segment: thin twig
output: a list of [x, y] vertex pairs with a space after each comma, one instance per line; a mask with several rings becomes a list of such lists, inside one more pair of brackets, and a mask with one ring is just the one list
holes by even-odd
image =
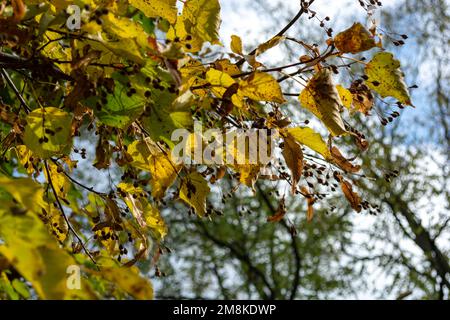
[[3, 76], [19, 100], [21, 104], [24, 108], [26, 113], [30, 113], [31, 111], [31, 109], [27, 104], [15, 85], [9, 75], [5, 69], [1, 68], [0, 71]]
[[[305, 6], [302, 2], [302, 6], [301, 8], [295, 17], [281, 30], [273, 37], [272, 38], [283, 36], [297, 21], [304, 13], [308, 12], [308, 7], [316, 0], [312, 0], [306, 5]], [[241, 58], [235, 65], [240, 66], [245, 62], [245, 58]], [[249, 55], [254, 55], [258, 49], [256, 48], [251, 51]]]

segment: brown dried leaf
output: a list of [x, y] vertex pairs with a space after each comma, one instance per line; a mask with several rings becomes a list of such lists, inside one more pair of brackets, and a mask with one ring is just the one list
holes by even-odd
[[303, 168], [303, 153], [301, 147], [292, 136], [288, 134], [284, 139], [284, 148], [282, 154], [292, 174], [291, 185], [292, 193], [295, 194], [296, 188], [302, 174]]
[[351, 27], [344, 31], [336, 35], [334, 39], [334, 43], [336, 47], [340, 52], [345, 53], [356, 53], [368, 50], [376, 46], [376, 43], [369, 31], [360, 23], [354, 23]]
[[282, 220], [285, 215], [287, 211], [286, 210], [285, 203], [285, 199], [283, 196], [280, 201], [279, 206], [276, 213], [274, 215], [270, 216], [267, 218], [267, 222], [278, 222]]
[[333, 158], [333, 162], [343, 170], [346, 172], [356, 173], [357, 172], [361, 169], [361, 165], [354, 165], [347, 159], [342, 155], [338, 148], [334, 147], [332, 147], [331, 152]]
[[360, 212], [362, 207], [361, 206], [361, 199], [357, 193], [353, 192], [353, 189], [351, 183], [342, 178], [341, 179], [340, 184], [343, 192], [347, 200], [355, 211]]
[[307, 221], [309, 222], [313, 219], [314, 213], [313, 205], [315, 201], [313, 196], [310, 192], [306, 187], [302, 186], [301, 189], [302, 194], [307, 198], [307, 206], [308, 204], [307, 213]]

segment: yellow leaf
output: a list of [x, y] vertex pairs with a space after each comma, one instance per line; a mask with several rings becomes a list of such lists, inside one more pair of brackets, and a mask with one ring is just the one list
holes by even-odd
[[229, 75], [228, 74], [214, 69], [210, 69], [206, 74], [206, 80], [210, 83], [211, 87], [211, 90], [216, 96], [221, 98], [225, 92], [227, 88], [234, 84], [235, 80]]
[[302, 106], [309, 110], [323, 122], [333, 136], [338, 136], [346, 133], [345, 126], [341, 117], [339, 109], [342, 104], [338, 91], [334, 85], [330, 70], [325, 68], [315, 74], [303, 91], [301, 93], [299, 98]]
[[246, 79], [241, 81], [239, 84], [240, 86], [238, 91], [238, 95], [242, 97], [246, 97], [253, 100], [258, 101], [263, 101], [279, 103], [283, 103], [286, 101], [283, 96], [280, 86], [276, 79], [269, 74], [261, 72], [255, 72], [250, 76]]
[[218, 32], [220, 25], [220, 5], [218, 0], [191, 0], [185, 2], [182, 15], [187, 33], [204, 41], [210, 42], [212, 44], [219, 44], [219, 36]]
[[90, 288], [81, 278], [81, 290], [70, 290], [67, 286], [67, 275], [66, 271], [68, 266], [76, 264], [72, 257], [59, 247], [46, 229], [43, 223], [38, 217], [39, 208], [42, 204], [42, 199], [38, 200], [43, 195], [43, 191], [36, 183], [29, 179], [11, 179], [0, 177], [0, 187], [2, 187], [24, 206], [28, 210], [23, 212], [16, 212], [17, 203], [6, 200], [0, 201], [0, 236], [4, 242], [0, 247], [0, 252], [26, 280], [30, 282], [40, 298], [45, 299], [90, 299], [94, 298]]
[[206, 198], [210, 191], [208, 184], [204, 177], [198, 172], [192, 172], [182, 180], [180, 191], [180, 198], [193, 208], [199, 217], [203, 217], [206, 212]]
[[157, 240], [163, 239], [167, 233], [167, 227], [164, 221], [161, 216], [159, 211], [156, 207], [149, 203], [147, 199], [142, 196], [143, 191], [141, 187], [134, 187], [133, 185], [126, 183], [120, 183], [118, 186], [118, 190], [120, 190], [126, 194], [124, 200], [127, 205], [130, 209], [133, 215], [136, 219], [139, 225], [143, 228], [148, 228], [152, 231], [154, 235]]
[[171, 26], [167, 34], [167, 39], [181, 43], [186, 52], [197, 52], [201, 50], [204, 42], [209, 42], [212, 44], [220, 44], [219, 39], [218, 31], [220, 24], [220, 5], [218, 0], [191, 0], [185, 2], [182, 15], [178, 17], [174, 26]]
[[292, 136], [295, 140], [301, 144], [306, 146], [320, 154], [326, 159], [329, 160], [333, 158], [326, 144], [319, 133], [316, 132], [312, 129], [308, 127], [297, 127], [293, 128], [288, 128], [283, 130]]
[[99, 263], [101, 266], [101, 272], [100, 276], [106, 279], [111, 282], [116, 286], [130, 295], [137, 299], [142, 300], [149, 300], [153, 299], [153, 288], [151, 282], [144, 277], [140, 276], [138, 268], [134, 266], [132, 267], [120, 267], [111, 259], [104, 258], [99, 261]]
[[276, 36], [258, 46], [256, 53], [256, 55], [259, 55], [272, 48], [278, 45], [281, 41], [285, 39], [285, 37], [283, 36]]
[[214, 68], [218, 70], [226, 73], [230, 75], [230, 76], [234, 76], [240, 74], [241, 72], [241, 70], [235, 64], [231, 63], [229, 59], [219, 59], [221, 60], [216, 60], [214, 63]]
[[361, 23], [354, 23], [350, 28], [336, 35], [334, 39], [334, 43], [336, 47], [340, 52], [345, 53], [356, 53], [368, 50], [376, 46], [376, 43], [371, 34]]
[[48, 107], [46, 108], [39, 108], [32, 111], [26, 118], [27, 126], [25, 127], [24, 140], [25, 144], [33, 153], [42, 158], [49, 158], [56, 155], [64, 154], [68, 154], [70, 151], [72, 143], [71, 134], [71, 127], [72, 119], [71, 115], [57, 108]]
[[400, 68], [400, 62], [394, 58], [393, 54], [388, 52], [381, 52], [376, 54], [370, 62], [366, 65], [365, 72], [368, 77], [366, 83], [370, 88], [378, 93], [383, 97], [391, 96], [395, 98], [400, 102], [404, 104], [411, 105], [411, 101], [407, 86], [404, 80], [404, 76]]
[[29, 175], [30, 175], [35, 171], [32, 165], [33, 161], [30, 160], [33, 159], [32, 155], [33, 155], [31, 151], [24, 145], [19, 145], [15, 147], [15, 148], [17, 152], [17, 156], [19, 161], [24, 167]]
[[[58, 172], [58, 167], [54, 164], [49, 162], [48, 165], [51, 180], [54, 187], [58, 196], [64, 198], [66, 197], [67, 193], [68, 192], [71, 185], [71, 184], [67, 177], [62, 173]], [[49, 176], [48, 178], [46, 170], [44, 170], [44, 174], [49, 184], [50, 183]]]
[[129, 0], [130, 4], [140, 10], [148, 17], [154, 18], [157, 17], [161, 17], [170, 22], [168, 23], [174, 24], [177, 17], [177, 13], [176, 0]]
[[341, 85], [337, 85], [336, 88], [338, 92], [342, 103], [345, 108], [350, 109], [352, 105], [353, 97], [350, 91], [342, 86]]
[[152, 196], [157, 199], [161, 199], [164, 195], [165, 191], [173, 184], [176, 178], [179, 166], [176, 166], [171, 157], [171, 152], [163, 152], [149, 137], [144, 140], [134, 142], [128, 146], [128, 152], [133, 158], [131, 165], [142, 170], [149, 171], [151, 175]]
[[240, 37], [236, 35], [232, 35], [231, 38], [231, 50], [235, 53], [239, 55], [243, 55], [243, 50], [242, 41]]
[[43, 195], [43, 191], [39, 184], [28, 178], [20, 178], [14, 179], [0, 176], [0, 188], [4, 189], [13, 196], [16, 201], [23, 206], [29, 210], [33, 210], [38, 206], [44, 206]]

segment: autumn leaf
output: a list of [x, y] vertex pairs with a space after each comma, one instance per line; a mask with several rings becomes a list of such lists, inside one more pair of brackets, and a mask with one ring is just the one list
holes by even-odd
[[293, 194], [297, 193], [296, 192], [296, 187], [301, 177], [303, 169], [303, 154], [302, 150], [300, 146], [297, 142], [295, 138], [288, 134], [284, 139], [284, 147], [282, 153], [287, 165], [291, 171], [292, 175], [291, 184], [291, 189]]
[[[239, 84], [239, 88], [237, 96], [242, 97], [240, 98], [246, 97], [253, 100], [258, 101], [263, 101], [279, 103], [283, 103], [286, 101], [284, 98], [279, 84], [274, 77], [266, 73], [260, 72], [255, 72], [246, 79], [242, 80]], [[237, 102], [238, 107], [242, 105], [241, 102]], [[233, 103], [235, 103], [237, 99], [233, 99]]]
[[358, 194], [353, 191], [353, 188], [351, 183], [341, 177], [340, 185], [343, 192], [347, 200], [355, 211], [360, 212], [362, 208], [361, 205], [361, 199]]
[[27, 126], [25, 127], [24, 140], [25, 144], [33, 153], [42, 158], [49, 158], [56, 155], [69, 154], [72, 143], [71, 134], [71, 127], [72, 119], [71, 115], [64, 111], [53, 107], [48, 107], [46, 108], [39, 108], [32, 111], [26, 118]]
[[404, 104], [411, 105], [411, 100], [406, 83], [405, 82], [403, 73], [400, 69], [400, 62], [394, 58], [393, 54], [388, 52], [380, 52], [375, 55], [365, 68], [365, 72], [368, 78], [366, 81], [367, 86], [378, 93], [383, 97], [387, 97], [390, 96], [395, 98], [400, 102]]
[[155, 239], [160, 240], [166, 236], [167, 232], [167, 227], [157, 207], [148, 202], [146, 198], [142, 196], [145, 193], [141, 187], [136, 187], [131, 184], [121, 182], [117, 187], [120, 190], [125, 202], [141, 228], [149, 228], [153, 233]]
[[286, 211], [285, 201], [285, 197], [282, 197], [280, 200], [278, 209], [277, 210], [275, 214], [274, 212], [274, 215], [267, 217], [267, 222], [278, 222], [282, 220], [286, 214], [287, 210]]
[[183, 178], [181, 185], [179, 194], [181, 199], [194, 209], [196, 213], [199, 217], [203, 217], [206, 213], [206, 198], [210, 191], [208, 184], [204, 177], [198, 172], [193, 172]]
[[371, 34], [361, 23], [354, 23], [350, 28], [336, 35], [334, 39], [334, 44], [338, 50], [342, 53], [353, 53], [353, 54], [371, 49], [371, 48], [376, 47], [376, 43]]
[[232, 35], [231, 38], [231, 50], [235, 53], [239, 55], [243, 55], [243, 48], [242, 41], [240, 37], [235, 35]]
[[128, 152], [133, 158], [131, 165], [137, 168], [150, 172], [152, 179], [151, 177], [152, 196], [160, 200], [164, 195], [166, 190], [173, 184], [177, 176], [179, 168], [172, 160], [171, 156], [171, 152], [165, 152], [158, 147], [149, 137], [144, 140], [134, 142], [128, 146]]
[[306, 197], [307, 201], [307, 220], [308, 222], [312, 221], [312, 220], [314, 216], [314, 211], [313, 204], [315, 203], [314, 196], [305, 186], [302, 186], [300, 191], [301, 191], [304, 196]]
[[284, 129], [284, 132], [286, 132], [295, 139], [299, 143], [306, 146], [320, 154], [326, 159], [328, 160], [332, 158], [332, 156], [325, 141], [322, 138], [322, 136], [311, 128], [307, 127], [296, 127]]
[[371, 111], [374, 104], [374, 97], [370, 89], [364, 84], [352, 83], [349, 91], [353, 94], [352, 95], [353, 107], [352, 112], [358, 111], [366, 115], [370, 115], [370, 111]]
[[148, 17], [154, 18], [155, 17], [161, 17], [170, 22], [168, 23], [174, 24], [177, 18], [177, 13], [176, 0], [129, 0], [130, 4], [140, 10]]
[[255, 55], [257, 56], [276, 46], [282, 41], [286, 38], [283, 36], [276, 36], [258, 46]]
[[362, 167], [358, 165], [354, 165], [347, 159], [342, 155], [338, 148], [332, 146], [331, 153], [333, 160], [331, 160], [343, 170], [346, 172], [354, 173], [358, 172], [361, 168]]
[[235, 84], [235, 80], [228, 74], [224, 72], [215, 69], [211, 69], [207, 71], [206, 76], [206, 80], [210, 83], [211, 87], [211, 91], [217, 96], [219, 97], [223, 97], [223, 96], [226, 91], [226, 89]]
[[350, 110], [352, 106], [353, 98], [352, 93], [347, 89], [340, 85], [337, 85], [336, 88], [338, 92], [343, 106]]
[[201, 50], [204, 42], [209, 42], [212, 44], [220, 44], [218, 32], [221, 23], [220, 16], [220, 5], [218, 0], [190, 0], [185, 3], [181, 16], [178, 17], [174, 26], [170, 28], [167, 34], [167, 38], [173, 41], [177, 40], [182, 44], [185, 51], [188, 52], [197, 52]]
[[304, 90], [301, 93], [299, 98], [302, 106], [309, 110], [323, 122], [333, 136], [337, 136], [347, 133], [346, 129], [340, 114], [340, 107], [342, 104], [339, 93], [334, 84], [330, 70], [324, 67], [322, 70], [318, 71], [308, 83]]
[[145, 278], [140, 276], [138, 268], [134, 266], [125, 268], [118, 266], [116, 262], [111, 259], [104, 258], [98, 261], [102, 267], [101, 272], [101, 277], [103, 277], [133, 297], [140, 300], [149, 300], [153, 299], [153, 287], [150, 281]]

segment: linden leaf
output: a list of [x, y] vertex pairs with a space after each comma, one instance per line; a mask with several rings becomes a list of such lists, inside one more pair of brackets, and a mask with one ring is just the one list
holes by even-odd
[[219, 36], [218, 31], [221, 23], [220, 16], [220, 5], [218, 0], [189, 0], [185, 4], [182, 15], [184, 18], [185, 27], [188, 34], [192, 35], [192, 37], [197, 37], [212, 44], [219, 44]]
[[345, 126], [341, 117], [339, 110], [342, 103], [338, 92], [333, 82], [331, 71], [325, 68], [315, 74], [301, 93], [299, 98], [302, 106], [309, 110], [323, 122], [333, 136], [338, 136], [346, 133]]
[[219, 59], [221, 60], [216, 60], [214, 63], [214, 68], [218, 70], [226, 73], [231, 76], [233, 76], [237, 75], [241, 73], [241, 70], [234, 64], [228, 59]]
[[176, 0], [129, 0], [130, 4], [143, 12], [146, 16], [151, 18], [160, 17], [166, 19], [169, 23], [174, 24], [177, 18], [177, 13]]
[[353, 107], [352, 112], [358, 111], [366, 115], [370, 115], [370, 112], [374, 104], [374, 97], [370, 89], [364, 84], [352, 83], [350, 89], [352, 93], [353, 101]]
[[376, 54], [370, 62], [365, 66], [365, 72], [368, 77], [366, 83], [368, 87], [380, 94], [383, 98], [389, 96], [396, 98], [399, 102], [412, 106], [410, 97], [407, 86], [404, 80], [404, 75], [400, 69], [400, 62], [394, 58], [393, 54], [388, 52], [381, 52]]
[[206, 212], [206, 198], [210, 191], [208, 184], [204, 177], [198, 172], [191, 173], [182, 180], [180, 191], [180, 198], [193, 208], [199, 217], [203, 217]]
[[[90, 299], [94, 298], [87, 283], [83, 282], [81, 290], [67, 290], [67, 267], [76, 263], [67, 252], [61, 249], [48, 232], [43, 222], [38, 216], [45, 205], [42, 200], [43, 190], [37, 183], [30, 179], [12, 179], [5, 177], [0, 177], [0, 185], [2, 197], [0, 201], [0, 236], [3, 241], [0, 247], [0, 252], [26, 280], [30, 282], [40, 298], [45, 299]], [[3, 197], [6, 193], [13, 197], [15, 201]], [[25, 208], [19, 212], [18, 204]]]
[[353, 100], [353, 97], [350, 91], [342, 86], [341, 85], [337, 85], [336, 88], [338, 92], [343, 106], [349, 109], [351, 108]]
[[65, 198], [69, 189], [71, 185], [70, 181], [68, 179], [65, 175], [58, 172], [58, 166], [54, 164], [49, 162], [48, 165], [50, 176], [50, 180], [47, 175], [47, 171], [45, 169], [44, 172], [45, 176], [48, 182], [51, 180], [57, 194], [59, 198]]
[[72, 143], [71, 132], [72, 116], [66, 112], [54, 107], [48, 107], [46, 108], [39, 108], [32, 111], [26, 118], [27, 126], [25, 127], [24, 140], [25, 144], [33, 153], [42, 158], [49, 158], [56, 155], [66, 154], [70, 153]]
[[232, 35], [231, 38], [231, 50], [235, 53], [239, 55], [243, 55], [243, 48], [242, 41], [240, 37], [236, 35]]
[[153, 288], [151, 282], [144, 277], [140, 276], [138, 267], [133, 266], [126, 268], [121, 267], [114, 261], [111, 259], [103, 258], [98, 262], [101, 266], [101, 276], [109, 281], [113, 283], [122, 290], [137, 299], [142, 300], [149, 300], [153, 299]]
[[292, 175], [291, 184], [292, 193], [295, 194], [297, 184], [301, 177], [303, 169], [303, 154], [302, 150], [300, 146], [296, 141], [296, 140], [292, 135], [288, 134], [284, 139], [284, 147], [282, 153], [287, 165], [291, 171]]
[[220, 17], [220, 5], [218, 0], [191, 0], [185, 2], [182, 15], [178, 17], [175, 25], [171, 27], [167, 33], [167, 39], [181, 43], [187, 52], [197, 52], [201, 50], [204, 42], [209, 42], [212, 44], [220, 44], [218, 31], [221, 22]]
[[322, 155], [325, 159], [329, 160], [333, 158], [325, 142], [320, 134], [316, 132], [312, 129], [308, 127], [296, 127], [294, 128], [288, 128], [283, 130], [291, 136], [298, 142], [303, 145], [305, 145], [311, 149]]
[[336, 35], [334, 39], [334, 44], [338, 50], [342, 53], [353, 53], [353, 54], [371, 49], [371, 48], [376, 47], [376, 43], [373, 37], [369, 31], [360, 23], [354, 23], [351, 27], [344, 31]]
[[258, 46], [257, 50], [255, 55], [257, 56], [278, 45], [281, 41], [285, 39], [285, 37], [283, 36], [276, 36]]
[[361, 210], [361, 199], [358, 194], [354, 192], [351, 183], [347, 181], [341, 177], [340, 179], [341, 181], [340, 182], [341, 188], [347, 200], [355, 211], [360, 212]]
[[356, 173], [357, 172], [361, 169], [361, 165], [354, 165], [347, 159], [346, 159], [336, 147], [332, 147], [331, 152], [333, 159], [332, 161], [343, 170], [346, 172]]
[[176, 166], [172, 160], [170, 152], [166, 153], [161, 150], [149, 137], [144, 140], [142, 141], [135, 141], [130, 145], [128, 147], [128, 152], [133, 158], [131, 165], [142, 170], [149, 171], [152, 177], [151, 182], [152, 192], [152, 196], [157, 199], [161, 199], [164, 195], [165, 191], [174, 183], [180, 166]]
[[286, 214], [287, 210], [286, 209], [285, 203], [285, 199], [284, 197], [280, 199], [280, 202], [277, 210], [275, 214], [271, 216], [267, 217], [267, 222], [278, 222], [282, 220]]
[[225, 92], [227, 88], [234, 84], [235, 84], [235, 80], [229, 75], [228, 74], [214, 69], [210, 69], [206, 74], [206, 80], [210, 83], [212, 92], [218, 97], [222, 97]]
[[143, 228], [150, 228], [154, 235], [157, 240], [161, 240], [166, 236], [167, 232], [167, 227], [159, 212], [158, 208], [149, 203], [147, 199], [141, 196], [144, 190], [140, 187], [135, 187], [131, 184], [125, 183], [120, 183], [118, 186], [118, 190], [120, 190], [121, 194], [124, 198], [125, 202], [130, 209], [133, 215], [136, 219], [139, 225]]
[[314, 195], [304, 186], [302, 186], [300, 191], [301, 191], [303, 195], [307, 198], [307, 221], [309, 222], [313, 219], [314, 215], [314, 210], [313, 206], [315, 202], [314, 197]]
[[286, 101], [283, 96], [280, 85], [274, 77], [269, 74], [261, 72], [255, 72], [246, 79], [241, 81], [239, 84], [238, 96], [242, 97], [246, 97], [253, 100], [258, 101], [263, 101], [279, 103], [283, 103]]

